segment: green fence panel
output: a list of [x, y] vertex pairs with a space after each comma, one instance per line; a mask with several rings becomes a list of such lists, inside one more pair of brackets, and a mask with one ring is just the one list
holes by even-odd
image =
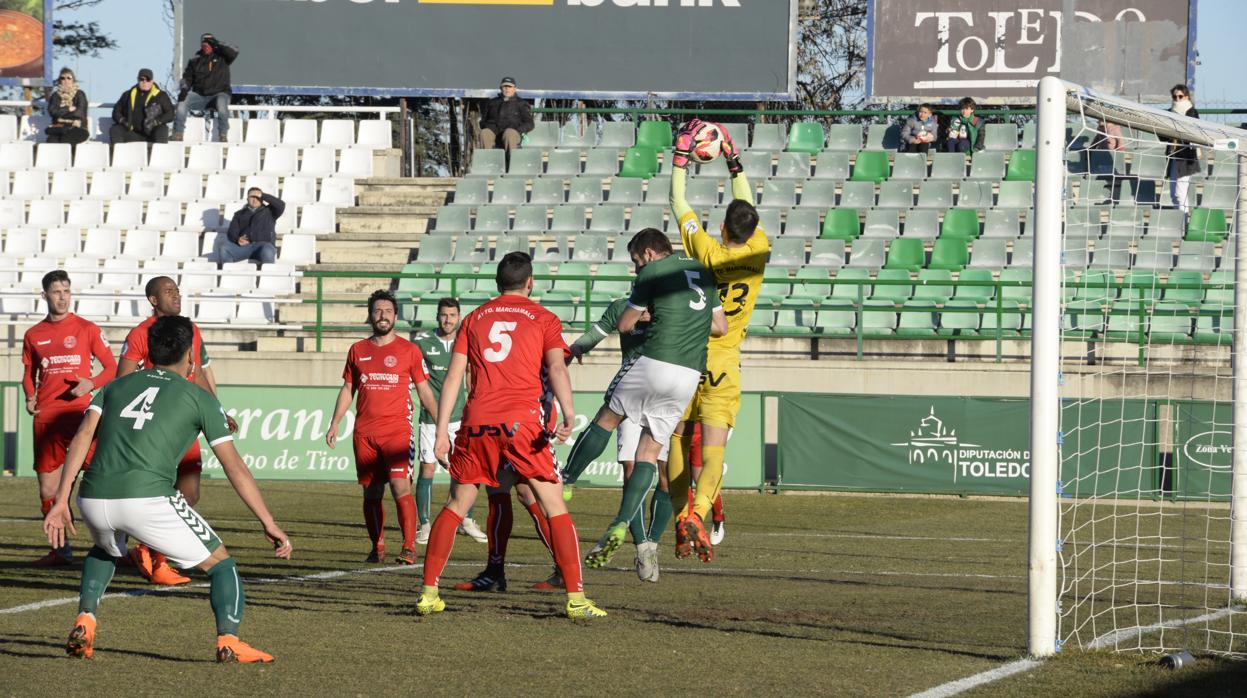
[[1173, 404], [1174, 448], [1174, 468], [1175, 472], [1174, 497], [1178, 499], [1228, 501], [1232, 490], [1232, 405], [1228, 403], [1198, 402], [1177, 402]]
[[1062, 401], [1062, 472], [1061, 492], [1066, 497], [1111, 496], [1134, 499], [1148, 499], [1162, 496], [1158, 457], [1156, 404], [1143, 400], [1117, 400], [1082, 399]]

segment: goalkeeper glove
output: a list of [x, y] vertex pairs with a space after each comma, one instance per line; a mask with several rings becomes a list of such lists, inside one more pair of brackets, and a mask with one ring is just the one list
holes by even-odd
[[676, 137], [672, 161], [673, 167], [686, 168], [690, 158], [695, 134], [704, 125], [701, 120], [694, 118], [681, 127]]
[[743, 172], [743, 167], [740, 162], [739, 158], [740, 152], [733, 140], [728, 130], [720, 124], [719, 127], [722, 143], [721, 150], [726, 162], [730, 175], [734, 177]]

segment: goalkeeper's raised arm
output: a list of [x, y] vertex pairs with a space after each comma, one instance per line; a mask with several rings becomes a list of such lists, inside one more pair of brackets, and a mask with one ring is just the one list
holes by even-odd
[[[685, 252], [690, 257], [701, 259], [708, 254], [715, 241], [705, 232], [685, 197], [687, 170], [696, 134], [706, 123], [698, 119], [693, 119], [684, 125], [677, 134], [672, 162], [673, 167], [670, 196], [672, 214], [680, 228], [682, 241]], [[739, 160], [739, 151], [727, 130], [720, 127], [722, 142], [722, 152], [729, 170], [733, 199], [740, 199], [753, 204], [753, 192]]]

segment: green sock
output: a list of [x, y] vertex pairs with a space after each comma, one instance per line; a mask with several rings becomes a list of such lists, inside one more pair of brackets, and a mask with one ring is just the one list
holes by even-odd
[[431, 491], [433, 479], [420, 476], [416, 482], [416, 490], [415, 497], [418, 511], [419, 523], [422, 525], [428, 524], [430, 520], [429, 515], [431, 504]]
[[568, 456], [567, 465], [563, 474], [565, 483], [574, 484], [590, 463], [604, 451], [610, 439], [611, 432], [601, 427], [594, 421], [577, 439]]
[[210, 602], [215, 615], [218, 635], [237, 635], [245, 607], [245, 593], [233, 559], [229, 557], [213, 566], [207, 573], [210, 580]]
[[658, 542], [672, 518], [673, 510], [670, 494], [666, 491], [660, 489], [655, 491], [650, 500], [650, 511], [649, 540]]
[[633, 517], [639, 516], [645, 502], [646, 496], [656, 483], [658, 477], [656, 464], [647, 462], [637, 461], [633, 469], [632, 475], [625, 484], [622, 500], [616, 519], [612, 522], [612, 526], [631, 521]]
[[645, 527], [645, 522], [643, 510], [639, 509], [629, 522], [629, 530], [634, 544], [639, 545], [647, 540], [647, 535]]
[[94, 614], [114, 574], [117, 560], [97, 546], [93, 546], [88, 553], [84, 562], [80, 591], [79, 613], [90, 613]]

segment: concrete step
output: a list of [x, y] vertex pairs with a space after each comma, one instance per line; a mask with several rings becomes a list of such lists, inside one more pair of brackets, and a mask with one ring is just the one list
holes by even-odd
[[412, 206], [440, 206], [446, 202], [449, 191], [419, 187], [371, 186], [357, 186], [356, 191], [359, 204], [367, 206], [385, 206], [389, 205]]
[[[386, 277], [354, 278], [327, 277], [320, 280], [323, 297], [329, 299], [352, 299], [362, 294], [366, 295], [376, 289], [390, 286], [390, 279]], [[370, 264], [348, 265], [337, 264], [337, 265], [317, 265], [316, 271], [360, 271], [385, 275], [397, 274], [401, 272], [401, 265], [380, 265]], [[315, 278], [304, 278], [299, 288], [301, 298], [306, 302], [314, 301], [316, 294], [317, 282]], [[326, 266], [338, 267], [336, 269], [325, 269]], [[341, 269], [341, 267], [356, 267], [349, 269]]]
[[431, 205], [421, 206], [377, 206], [358, 206], [348, 209], [339, 210], [337, 218], [339, 231], [343, 233], [378, 233], [382, 232], [397, 233], [420, 234], [428, 230], [430, 220], [437, 215], [438, 206]]
[[390, 267], [406, 263], [410, 257], [413, 245], [408, 242], [389, 242], [366, 239], [341, 239], [336, 237], [331, 239], [326, 239], [319, 242], [320, 262], [327, 264], [348, 264], [371, 265], [375, 267]]
[[[365, 324], [367, 314], [366, 310], [367, 296], [360, 293], [352, 304], [327, 304], [323, 305], [322, 323], [352, 326]], [[314, 326], [316, 321], [316, 305], [312, 303], [302, 303], [280, 306], [279, 311], [279, 320], [283, 323], [292, 323], [310, 326]]]
[[[257, 350], [263, 352], [279, 352], [285, 354], [300, 352], [310, 353], [315, 352], [316, 346], [314, 336], [300, 336], [298, 337], [261, 337], [257, 345]], [[366, 331], [350, 337], [337, 335], [322, 337], [322, 353], [345, 354], [354, 343], [368, 335]]]

